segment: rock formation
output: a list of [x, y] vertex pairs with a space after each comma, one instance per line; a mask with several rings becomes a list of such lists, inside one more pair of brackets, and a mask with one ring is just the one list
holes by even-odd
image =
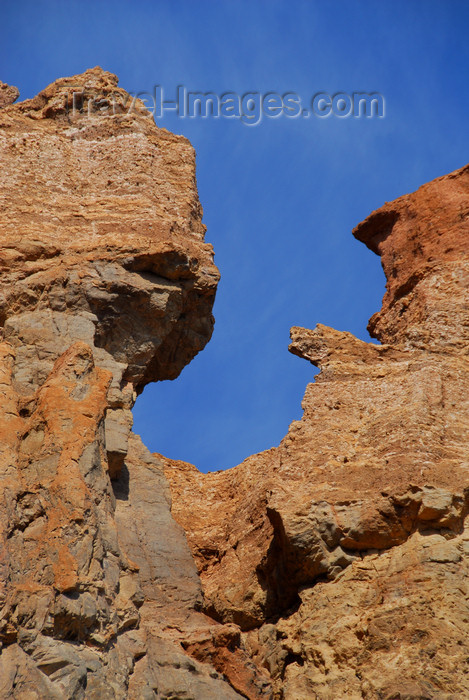
[[[268, 684], [241, 648], [239, 629], [214, 622], [202, 612], [203, 596], [197, 571], [181, 527], [171, 518], [169, 490], [161, 462], [153, 458], [131, 432], [131, 409], [137, 394], [148, 381], [174, 378], [209, 340], [213, 326], [212, 308], [218, 279], [211, 246], [205, 243], [195, 179], [195, 155], [187, 140], [157, 128], [143, 105], [117, 87], [117, 77], [96, 68], [81, 75], [56, 81], [33, 99], [4, 107], [0, 113], [1, 271], [0, 310], [1, 329], [0, 558], [0, 698], [190, 698], [238, 698], [245, 685], [261, 698]], [[182, 642], [196, 650], [187, 655]]]
[[13, 104], [19, 93], [0, 82], [0, 394], [0, 698], [104, 700], [273, 698], [287, 700], [461, 698], [469, 696], [468, 590], [469, 530], [465, 524], [469, 505], [469, 166], [378, 209], [354, 230], [354, 236], [380, 256], [388, 280], [382, 310], [370, 320], [370, 332], [381, 344], [367, 343], [319, 324], [314, 330], [292, 328], [290, 351], [320, 367], [320, 373], [305, 391], [303, 420], [294, 422], [279, 447], [251, 457], [232, 470], [202, 475], [194, 466], [151, 455], [131, 429], [133, 402], [147, 382], [175, 378], [211, 337], [218, 272], [205, 233], [196, 187], [194, 151], [186, 139], [157, 128], [143, 105], [118, 87], [116, 77], [98, 68], [55, 82], [33, 99]]
[[19, 96], [19, 92], [17, 88], [9, 85], [0, 81], [0, 109], [15, 102]]
[[469, 494], [469, 166], [382, 207], [354, 230], [354, 236], [380, 255], [388, 282], [381, 312], [371, 319], [369, 330], [383, 344], [375, 345], [318, 324], [314, 331], [292, 327], [290, 351], [322, 369], [305, 393], [302, 421], [294, 421], [279, 447], [251, 457], [231, 471], [202, 474], [190, 465], [166, 461], [166, 473], [173, 486], [173, 514], [185, 529], [204, 586], [206, 610], [217, 620], [239, 624], [253, 659], [271, 673], [275, 696], [286, 700], [354, 698], [460, 698], [469, 696], [468, 623], [469, 528], [465, 526]]

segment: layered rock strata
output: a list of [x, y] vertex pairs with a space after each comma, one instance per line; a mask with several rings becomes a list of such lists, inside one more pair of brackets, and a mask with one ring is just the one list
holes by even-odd
[[[131, 407], [146, 382], [174, 378], [210, 338], [213, 326], [212, 307], [219, 276], [210, 246], [204, 242], [205, 229], [196, 187], [194, 151], [186, 139], [157, 128], [143, 105], [117, 86], [117, 77], [98, 68], [54, 83], [33, 99], [12, 105], [17, 93], [1, 86], [4, 107], [0, 113], [0, 238], [1, 408], [0, 431], [0, 698], [70, 698], [230, 698], [264, 696], [268, 680], [245, 655], [237, 628], [217, 623], [202, 613], [203, 598], [200, 580], [182, 528], [171, 517], [169, 488], [161, 465], [131, 432]], [[186, 654], [184, 644], [201, 652]]]
[[279, 447], [251, 457], [231, 471], [202, 474], [192, 465], [165, 461], [173, 493], [173, 514], [185, 529], [204, 586], [206, 610], [217, 620], [238, 624], [255, 661], [270, 671], [276, 697], [291, 700], [353, 698], [457, 698], [469, 696], [468, 590], [469, 534], [467, 519], [469, 500], [469, 167], [465, 167], [385, 206], [354, 229], [354, 236], [380, 256], [388, 280], [382, 310], [370, 320], [370, 333], [383, 344], [364, 343], [351, 335], [319, 325], [313, 330], [292, 327], [290, 351], [321, 369], [305, 392], [302, 420], [293, 422]]
[[388, 282], [382, 310], [371, 319], [369, 329], [380, 345], [319, 325], [313, 330], [292, 328], [290, 351], [321, 369], [305, 392], [303, 420], [293, 422], [279, 447], [251, 457], [233, 470], [209, 474], [149, 452], [131, 430], [131, 407], [146, 382], [174, 378], [210, 338], [213, 326], [212, 308], [218, 277], [211, 247], [205, 243], [195, 179], [194, 152], [187, 140], [157, 128], [142, 104], [118, 87], [116, 77], [97, 68], [54, 83], [33, 99], [14, 104], [19, 92], [0, 83], [0, 407], [0, 698], [101, 700], [273, 698], [287, 700], [355, 698], [461, 698], [469, 695], [468, 651], [469, 471], [469, 167], [463, 168], [385, 206], [356, 227], [354, 235], [381, 257]]

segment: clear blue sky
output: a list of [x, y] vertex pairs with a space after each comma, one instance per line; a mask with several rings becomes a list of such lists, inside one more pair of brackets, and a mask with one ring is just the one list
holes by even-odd
[[379, 91], [386, 99], [385, 119], [267, 119], [254, 128], [233, 120], [163, 118], [162, 125], [189, 138], [197, 150], [197, 178], [209, 243], [213, 243], [222, 277], [215, 305], [216, 326], [212, 340], [177, 380], [148, 386], [134, 408], [135, 428], [151, 450], [195, 463], [202, 471], [232, 467], [251, 454], [278, 444], [292, 420], [301, 417], [301, 401], [307, 382], [314, 380], [314, 367], [287, 352], [290, 325], [314, 327], [319, 321], [367, 340], [366, 321], [380, 306], [385, 284], [379, 260], [351, 237], [351, 228], [376, 208], [431, 179], [467, 164], [468, 157], [469, 103], [469, 5], [466, 1], [398, 0], [365, 1], [265, 0], [81, 0], [19, 0], [0, 4], [0, 79], [18, 86], [25, 100], [59, 77], [75, 74], [97, 64], [119, 75], [121, 86], [130, 91], [150, 90], [158, 83], [171, 95], [179, 83], [194, 91], [296, 92], [306, 101], [315, 92]]

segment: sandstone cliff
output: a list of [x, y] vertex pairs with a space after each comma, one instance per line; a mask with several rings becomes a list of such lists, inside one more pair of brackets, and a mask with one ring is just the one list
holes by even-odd
[[212, 309], [218, 278], [211, 247], [205, 243], [195, 179], [195, 154], [187, 140], [157, 128], [143, 106], [118, 87], [116, 77], [97, 68], [52, 84], [34, 99], [14, 104], [18, 91], [0, 83], [0, 356], [0, 698], [165, 699], [283, 698], [287, 700], [354, 698], [460, 698], [469, 696], [468, 590], [469, 531], [465, 525], [469, 501], [469, 167], [455, 172], [385, 206], [356, 228], [353, 234], [381, 257], [388, 282], [382, 310], [370, 320], [370, 331], [382, 344], [367, 343], [319, 324], [314, 331], [293, 327], [291, 351], [322, 369], [305, 393], [303, 420], [294, 422], [279, 447], [251, 457], [233, 470], [209, 474], [149, 452], [131, 431], [131, 410], [137, 394], [150, 381], [175, 378], [210, 338], [213, 326]]
[[[211, 247], [206, 243], [196, 187], [194, 150], [186, 140], [157, 128], [145, 109], [117, 86], [117, 77], [95, 68], [81, 75], [56, 81], [35, 98], [15, 105], [16, 89], [2, 89], [6, 104], [0, 113], [0, 267], [1, 373], [0, 466], [0, 698], [234, 698], [242, 696], [233, 688], [251, 685], [261, 697], [267, 684], [241, 649], [239, 629], [219, 624], [203, 614], [202, 586], [182, 529], [171, 517], [169, 489], [161, 465], [130, 432], [134, 399], [148, 381], [174, 378], [209, 340], [213, 326], [212, 308], [218, 277]], [[206, 643], [214, 662], [201, 663], [186, 654], [182, 643]]]
[[290, 700], [353, 698], [469, 698], [468, 623], [469, 530], [466, 524], [469, 494], [469, 166], [384, 206], [354, 230], [354, 236], [380, 255], [388, 282], [382, 310], [370, 320], [370, 332], [383, 344], [375, 345], [318, 324], [314, 331], [292, 327], [290, 351], [322, 369], [305, 391], [302, 421], [294, 421], [279, 447], [252, 457], [233, 470], [203, 475], [190, 465], [166, 461], [166, 473], [172, 484], [174, 516], [185, 528], [204, 588], [206, 610], [217, 620], [239, 624], [253, 659], [270, 671], [276, 696]]

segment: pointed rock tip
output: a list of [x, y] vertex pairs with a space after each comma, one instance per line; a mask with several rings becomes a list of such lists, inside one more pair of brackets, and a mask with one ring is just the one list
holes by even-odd
[[0, 81], [0, 109], [14, 103], [18, 99], [19, 95], [19, 91], [17, 87], [8, 84]]

